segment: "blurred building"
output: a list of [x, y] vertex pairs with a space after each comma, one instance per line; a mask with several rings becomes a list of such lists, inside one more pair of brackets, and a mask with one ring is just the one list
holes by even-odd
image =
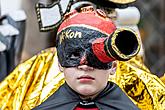
[[165, 12], [165, 1], [163, 0], [149, 0], [141, 1], [143, 0], [138, 0], [136, 4], [139, 9], [141, 13], [141, 19], [139, 25], [140, 30], [142, 38], [145, 51], [145, 63], [151, 71], [151, 72], [155, 73], [159, 76], [162, 76], [165, 71]]

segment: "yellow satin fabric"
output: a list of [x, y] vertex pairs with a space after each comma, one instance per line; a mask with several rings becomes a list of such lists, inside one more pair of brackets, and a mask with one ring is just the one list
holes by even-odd
[[160, 78], [163, 83], [165, 84], [165, 74], [164, 72], [164, 76], [163, 76]]
[[35, 56], [23, 63], [17, 66], [17, 67], [0, 85], [0, 108], [3, 110], [29, 110], [33, 108], [37, 105], [41, 103], [45, 100], [59, 88], [64, 82], [64, 78], [63, 74], [59, 71], [58, 67], [56, 51], [55, 48], [52, 48], [47, 51], [43, 51], [39, 54]]
[[116, 75], [113, 79], [113, 81], [119, 85], [122, 89], [132, 100], [141, 110], [165, 110], [165, 86], [163, 82], [156, 76], [152, 74], [151, 73], [145, 66], [141, 57], [139, 56], [137, 56], [132, 59], [126, 62], [118, 62], [117, 67]]
[[[2, 82], [0, 84], [0, 108], [3, 110], [29, 110], [42, 103], [51, 95], [65, 82], [63, 73], [61, 73], [58, 67], [56, 49], [52, 48], [47, 50], [46, 50], [17, 66], [13, 72]], [[152, 75], [148, 69], [143, 65], [141, 58], [137, 57], [127, 62], [117, 62], [117, 72], [114, 77], [110, 76], [110, 80], [118, 84], [137, 106], [143, 110], [165, 110], [165, 85], [161, 81], [161, 80], [154, 75]]]

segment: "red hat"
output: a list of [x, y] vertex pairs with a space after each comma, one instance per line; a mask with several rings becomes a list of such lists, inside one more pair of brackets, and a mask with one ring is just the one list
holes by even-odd
[[75, 26], [82, 26], [90, 28], [101, 32], [108, 35], [108, 36], [113, 33], [116, 29], [116, 27], [114, 23], [113, 23], [111, 19], [107, 18], [105, 13], [102, 10], [98, 9], [97, 8], [96, 12], [92, 6], [87, 6], [89, 7], [85, 7], [81, 8], [81, 12], [78, 12], [75, 10], [71, 12], [66, 15], [65, 15], [64, 19], [65, 18], [64, 22], [61, 24], [58, 30], [58, 33], [62, 31], [64, 29], [68, 27]]

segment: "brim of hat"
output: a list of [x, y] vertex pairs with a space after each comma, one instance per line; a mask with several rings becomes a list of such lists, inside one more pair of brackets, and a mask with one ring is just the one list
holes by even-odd
[[135, 0], [106, 0], [108, 1], [119, 4], [126, 4], [131, 3], [137, 1]]

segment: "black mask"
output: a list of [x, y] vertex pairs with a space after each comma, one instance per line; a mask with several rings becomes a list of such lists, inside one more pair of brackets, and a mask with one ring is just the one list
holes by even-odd
[[107, 35], [96, 30], [90, 29], [86, 27], [80, 27], [72, 26], [62, 30], [59, 34], [58, 32], [57, 43], [57, 48], [58, 58], [61, 65], [61, 66], [66, 67], [75, 67], [80, 65], [85, 64], [92, 67], [99, 69], [107, 69], [111, 68], [111, 62], [105, 63], [101, 62], [94, 54], [92, 50], [92, 42], [97, 38], [109, 37]]
[[92, 67], [99, 69], [110, 69], [112, 61], [116, 60], [125, 61], [129, 60], [131, 58], [137, 54], [140, 48], [139, 43], [139, 41], [136, 34], [132, 30], [126, 29], [116, 29], [116, 27], [112, 21], [108, 18], [105, 15], [101, 10], [97, 10], [95, 11], [91, 6], [82, 8], [82, 12], [78, 12], [74, 11], [66, 15], [65, 20], [60, 26], [58, 30], [56, 43], [58, 58], [61, 65], [61, 66], [66, 67], [74, 67], [85, 64]]

